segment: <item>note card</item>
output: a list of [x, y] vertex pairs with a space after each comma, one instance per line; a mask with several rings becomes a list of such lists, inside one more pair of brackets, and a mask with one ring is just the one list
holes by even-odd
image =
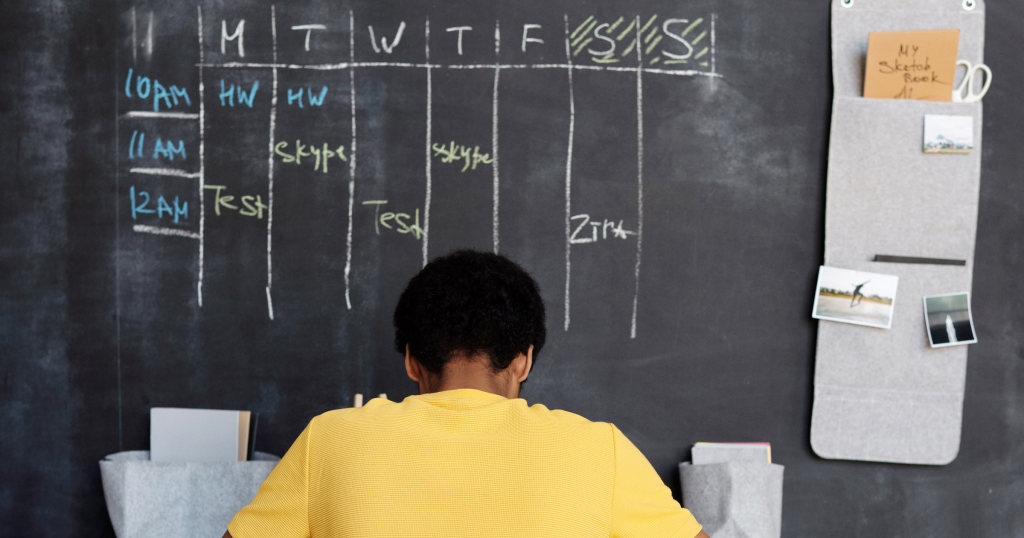
[[869, 34], [865, 76], [864, 97], [878, 98], [923, 100], [948, 102], [952, 100], [960, 31], [955, 29], [897, 32], [874, 32]]

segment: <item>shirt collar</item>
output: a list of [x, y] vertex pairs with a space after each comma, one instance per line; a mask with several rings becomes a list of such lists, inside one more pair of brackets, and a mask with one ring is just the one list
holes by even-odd
[[411, 397], [439, 407], [455, 410], [470, 409], [484, 406], [496, 402], [509, 400], [503, 396], [475, 389], [463, 388], [420, 395]]

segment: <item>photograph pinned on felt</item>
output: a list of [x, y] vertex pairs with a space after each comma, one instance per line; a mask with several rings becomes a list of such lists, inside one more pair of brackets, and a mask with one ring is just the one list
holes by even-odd
[[812, 316], [817, 319], [841, 322], [887, 329], [891, 326], [898, 281], [898, 276], [858, 271], [824, 266], [820, 266]]
[[977, 339], [973, 324], [969, 292], [957, 293], [924, 297], [925, 321], [931, 347], [943, 347], [976, 343]]
[[932, 115], [925, 115], [924, 126], [923, 152], [933, 154], [949, 153], [956, 154], [969, 154], [973, 149], [973, 132], [974, 120], [972, 116]]

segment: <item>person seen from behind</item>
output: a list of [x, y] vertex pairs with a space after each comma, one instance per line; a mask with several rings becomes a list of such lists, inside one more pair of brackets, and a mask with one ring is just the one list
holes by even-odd
[[407, 374], [418, 386], [420, 394], [396, 403], [377, 397], [363, 407], [333, 410], [313, 418], [261, 487], [255, 499], [234, 517], [224, 538], [389, 537], [585, 538], [622, 537], [709, 538], [697, 521], [673, 499], [669, 490], [640, 451], [612, 424], [590, 421], [572, 413], [529, 404], [519, 396], [546, 340], [545, 313], [538, 285], [528, 273], [504, 256], [462, 249], [434, 260], [413, 277], [400, 297], [394, 313], [395, 347], [404, 357]]

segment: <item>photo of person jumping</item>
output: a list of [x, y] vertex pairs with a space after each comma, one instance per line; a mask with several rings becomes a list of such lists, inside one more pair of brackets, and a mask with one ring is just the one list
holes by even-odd
[[869, 280], [855, 286], [850, 305], [851, 308], [859, 304], [864, 297], [864, 296], [861, 292], [861, 288], [865, 285], [871, 281]]
[[819, 319], [871, 326], [886, 329], [891, 326], [898, 281], [898, 276], [825, 266], [820, 266], [812, 317]]

